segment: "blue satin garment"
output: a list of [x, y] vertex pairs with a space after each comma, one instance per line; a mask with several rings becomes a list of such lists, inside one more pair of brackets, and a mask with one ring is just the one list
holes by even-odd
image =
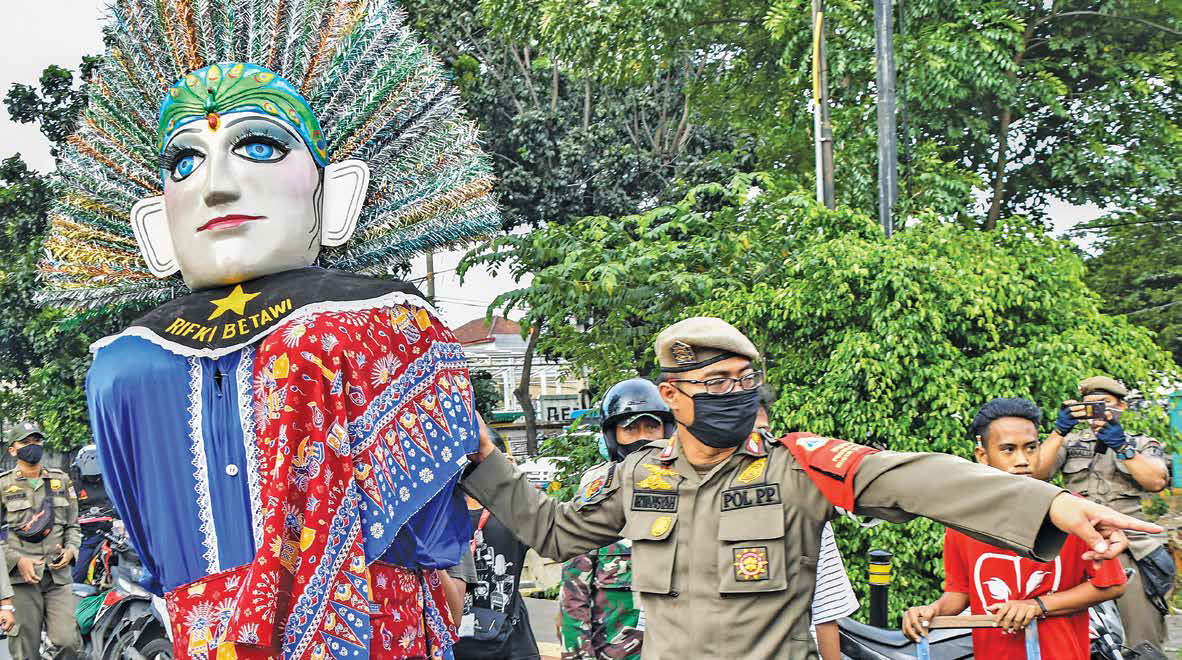
[[[143, 585], [158, 595], [203, 577], [251, 562], [262, 540], [257, 449], [254, 438], [252, 376], [254, 349], [249, 346], [218, 358], [192, 357], [176, 354], [138, 336], [123, 335], [98, 350], [86, 381], [92, 431], [97, 445], [107, 490], [149, 575]], [[457, 488], [458, 470], [439, 493], [415, 511], [396, 512], [400, 531], [380, 559], [414, 569], [445, 568], [457, 564], [471, 531], [463, 499]], [[465, 444], [464, 451], [475, 451], [475, 434]]]

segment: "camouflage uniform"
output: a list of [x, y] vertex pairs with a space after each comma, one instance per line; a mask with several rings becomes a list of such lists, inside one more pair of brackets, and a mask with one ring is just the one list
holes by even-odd
[[570, 560], [563, 567], [560, 607], [562, 619], [561, 630], [564, 660], [640, 660], [644, 629], [640, 625], [641, 611], [634, 603], [632, 585], [631, 541], [625, 539]]

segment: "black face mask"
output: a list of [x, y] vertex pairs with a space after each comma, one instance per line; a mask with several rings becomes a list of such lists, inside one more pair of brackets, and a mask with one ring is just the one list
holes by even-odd
[[694, 402], [694, 422], [687, 426], [688, 431], [705, 444], [714, 448], [725, 449], [739, 446], [751, 434], [759, 409], [759, 393], [757, 389], [739, 391], [721, 395], [713, 395], [706, 393], [695, 394], [691, 397]]
[[616, 443], [614, 450], [614, 457], [616, 461], [623, 461], [629, 455], [644, 448], [652, 440], [644, 439], [640, 439], [628, 444], [624, 444]]
[[18, 449], [16, 453], [18, 459], [27, 464], [34, 465], [38, 464], [42, 460], [44, 449], [42, 445], [38, 444], [30, 444]]

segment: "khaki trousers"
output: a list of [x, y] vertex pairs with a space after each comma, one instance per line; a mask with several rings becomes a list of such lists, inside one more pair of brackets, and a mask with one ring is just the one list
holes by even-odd
[[40, 657], [39, 652], [43, 624], [47, 623], [49, 637], [52, 644], [61, 650], [57, 657], [67, 659], [78, 658], [82, 643], [75, 618], [76, 600], [70, 583], [56, 585], [50, 570], [46, 569], [38, 584], [32, 585], [23, 582], [12, 585], [14, 590], [13, 603], [17, 625], [9, 638], [9, 650], [14, 660], [36, 660]]
[[1129, 552], [1125, 552], [1120, 555], [1120, 561], [1125, 568], [1133, 568], [1134, 572], [1127, 585], [1124, 593], [1116, 602], [1125, 630], [1125, 646], [1132, 648], [1144, 641], [1149, 641], [1162, 648], [1166, 639], [1166, 626], [1164, 617], [1150, 602], [1145, 593], [1140, 573], [1135, 561]]

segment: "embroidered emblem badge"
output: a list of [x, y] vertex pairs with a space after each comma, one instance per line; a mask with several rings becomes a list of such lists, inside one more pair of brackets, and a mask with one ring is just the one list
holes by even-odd
[[672, 517], [668, 516], [660, 516], [652, 523], [650, 530], [651, 537], [658, 538], [663, 536], [668, 532], [672, 525], [673, 521]]
[[682, 366], [691, 365], [697, 362], [696, 356], [692, 346], [680, 340], [675, 340], [671, 345], [670, 349], [674, 360], [677, 365]]
[[51, 479], [50, 482], [51, 490], [58, 491], [62, 489], [62, 482], [57, 479]]
[[737, 548], [733, 549], [735, 577], [737, 581], [758, 581], [768, 579], [768, 559], [766, 546], [756, 546], [758, 547]]
[[588, 485], [583, 494], [583, 498], [584, 502], [588, 502], [597, 495], [603, 489], [605, 481], [603, 477], [599, 477], [595, 479]]
[[640, 466], [649, 471], [649, 476], [636, 483], [635, 489], [640, 490], [673, 490], [673, 485], [664, 480], [662, 477], [674, 477], [678, 476], [675, 470], [661, 466], [652, 464], [643, 464]]
[[742, 471], [738, 477], [738, 481], [745, 484], [751, 483], [761, 477], [765, 471], [767, 458], [759, 458]]

